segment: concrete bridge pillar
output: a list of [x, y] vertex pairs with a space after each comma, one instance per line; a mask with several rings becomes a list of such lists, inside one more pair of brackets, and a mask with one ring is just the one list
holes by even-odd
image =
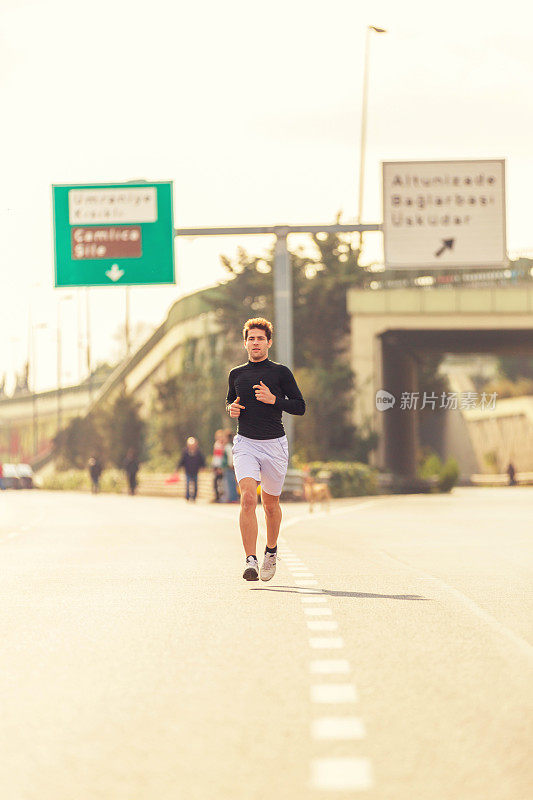
[[396, 401], [393, 407], [382, 412], [382, 422], [384, 434], [384, 466], [389, 471], [407, 476], [414, 476], [416, 472], [416, 464], [418, 445], [418, 411], [414, 409], [401, 409], [400, 404], [402, 393], [413, 393], [417, 391], [417, 367], [415, 359], [393, 337], [382, 337], [383, 388], [395, 396]]

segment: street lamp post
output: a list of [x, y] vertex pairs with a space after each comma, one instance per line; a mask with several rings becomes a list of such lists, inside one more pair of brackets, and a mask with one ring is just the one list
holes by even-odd
[[125, 290], [125, 336], [126, 358], [129, 358], [131, 350], [130, 325], [130, 292], [129, 294], [130, 287], [126, 285]]
[[[368, 93], [369, 57], [369, 45], [372, 32], [379, 34], [388, 32], [384, 29], [373, 26], [368, 26], [366, 31], [365, 46], [363, 84], [361, 124], [360, 153], [359, 187], [358, 198], [358, 211], [357, 222], [361, 223], [363, 209], [364, 187], [365, 168], [366, 146], [367, 113]], [[361, 230], [359, 234], [359, 249], [361, 252], [363, 235]]]
[[89, 288], [87, 287], [85, 292], [86, 306], [86, 356], [88, 380], [89, 405], [92, 400], [92, 375], [91, 352], [90, 322], [90, 311]]
[[33, 456], [37, 456], [38, 446], [38, 420], [36, 396], [36, 366], [35, 343], [35, 331], [45, 329], [48, 327], [47, 323], [41, 323], [33, 325], [30, 318], [30, 351], [28, 360], [31, 365], [29, 372], [31, 376], [32, 406], [33, 447]]
[[61, 322], [60, 315], [61, 301], [72, 299], [73, 295], [70, 295], [59, 296], [57, 306], [57, 428], [56, 433], [59, 434], [62, 423], [61, 418], [62, 414], [61, 405], [62, 379], [62, 363], [61, 340]]

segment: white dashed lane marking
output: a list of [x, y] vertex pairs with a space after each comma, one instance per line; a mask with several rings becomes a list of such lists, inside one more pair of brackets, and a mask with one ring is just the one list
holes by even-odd
[[311, 734], [314, 739], [319, 740], [343, 741], [350, 740], [360, 740], [365, 738], [366, 732], [362, 720], [357, 717], [350, 717], [324, 717], [313, 720], [311, 728]]
[[327, 758], [314, 760], [311, 765], [311, 787], [320, 790], [335, 790], [339, 791], [356, 790], [360, 791], [371, 788], [373, 784], [371, 765], [367, 758], [350, 758]]
[[339, 626], [337, 622], [333, 620], [307, 620], [307, 626], [310, 631], [337, 631]]
[[357, 700], [357, 695], [355, 687], [351, 683], [337, 684], [331, 684], [316, 684], [311, 686], [311, 698], [312, 702], [322, 704], [332, 704], [355, 703]]
[[310, 646], [314, 649], [342, 649], [344, 646], [344, 640], [340, 637], [311, 637], [309, 641], [310, 641]]
[[[316, 709], [331, 707], [337, 709], [337, 715], [320, 716], [312, 720], [310, 731], [311, 737], [316, 743], [361, 741], [367, 736], [362, 719], [349, 713], [358, 701], [357, 689], [350, 677], [352, 671], [349, 660], [341, 658], [310, 659], [309, 668], [310, 674], [328, 682], [310, 684], [310, 701]], [[327, 605], [329, 598], [322, 594], [322, 590], [317, 588], [318, 582], [306, 564], [291, 553], [283, 552], [282, 560], [289, 571], [301, 600], [309, 634], [309, 645], [312, 650], [333, 651], [341, 651], [344, 647], [344, 639], [339, 636], [313, 636], [314, 633], [336, 632], [339, 628], [338, 622], [332, 618], [334, 612]], [[330, 792], [358, 792], [372, 788], [374, 782], [370, 760], [363, 757], [327, 757], [310, 760], [310, 787], [314, 790]], [[345, 676], [347, 683], [333, 682], [341, 676]]]

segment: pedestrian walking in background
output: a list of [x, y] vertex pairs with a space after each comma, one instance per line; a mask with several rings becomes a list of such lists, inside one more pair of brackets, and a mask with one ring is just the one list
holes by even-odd
[[516, 471], [514, 466], [512, 462], [508, 463], [507, 472], [509, 479], [509, 485], [513, 486], [517, 485], [516, 476]]
[[135, 495], [137, 484], [137, 475], [140, 464], [134, 448], [129, 448], [126, 454], [126, 457], [123, 463], [123, 469], [125, 470], [128, 482], [128, 493], [131, 495]]
[[225, 490], [225, 500], [230, 503], [239, 501], [235, 477], [232, 447], [233, 449], [233, 433], [231, 429], [224, 430], [225, 437], [225, 441], [223, 466]]
[[91, 491], [94, 495], [99, 492], [99, 482], [103, 469], [102, 463], [96, 455], [94, 455], [89, 458], [88, 465], [88, 469], [91, 481]]
[[183, 451], [179, 462], [176, 468], [184, 467], [186, 478], [186, 500], [196, 501], [198, 487], [198, 473], [200, 469], [205, 466], [205, 458], [199, 448], [197, 440], [194, 436], [187, 439], [186, 447]]
[[[273, 325], [265, 318], [253, 318], [246, 322], [243, 329], [244, 346], [248, 354], [249, 362], [230, 370], [226, 407], [231, 417], [238, 420], [238, 432], [234, 439], [233, 452], [234, 467], [241, 494], [240, 529], [246, 556], [246, 563], [243, 578], [247, 580], [271, 580], [276, 570], [277, 543], [282, 515], [279, 500], [288, 466], [289, 456], [288, 443], [282, 423], [282, 411], [298, 415], [305, 414], [305, 403], [290, 368], [268, 360], [268, 352], [272, 344]], [[265, 513], [267, 532], [267, 546], [260, 573], [256, 553], [258, 527], [256, 513], [258, 484], [261, 484], [262, 503]]]
[[224, 475], [223, 470], [223, 461], [225, 450], [225, 446], [226, 442], [225, 437], [225, 432], [220, 429], [215, 432], [215, 438], [211, 465], [213, 470], [213, 488], [215, 496], [215, 502], [221, 502], [222, 496], [222, 483]]

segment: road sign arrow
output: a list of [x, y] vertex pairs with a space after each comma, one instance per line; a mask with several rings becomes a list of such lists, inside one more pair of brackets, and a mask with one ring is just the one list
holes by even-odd
[[110, 270], [106, 271], [106, 275], [114, 282], [118, 281], [124, 274], [124, 271], [119, 268], [118, 264], [114, 263]]
[[449, 239], [447, 240], [442, 240], [443, 244], [441, 248], [436, 251], [434, 255], [437, 257], [441, 256], [445, 251], [447, 249], [451, 250], [453, 247], [455, 239]]

